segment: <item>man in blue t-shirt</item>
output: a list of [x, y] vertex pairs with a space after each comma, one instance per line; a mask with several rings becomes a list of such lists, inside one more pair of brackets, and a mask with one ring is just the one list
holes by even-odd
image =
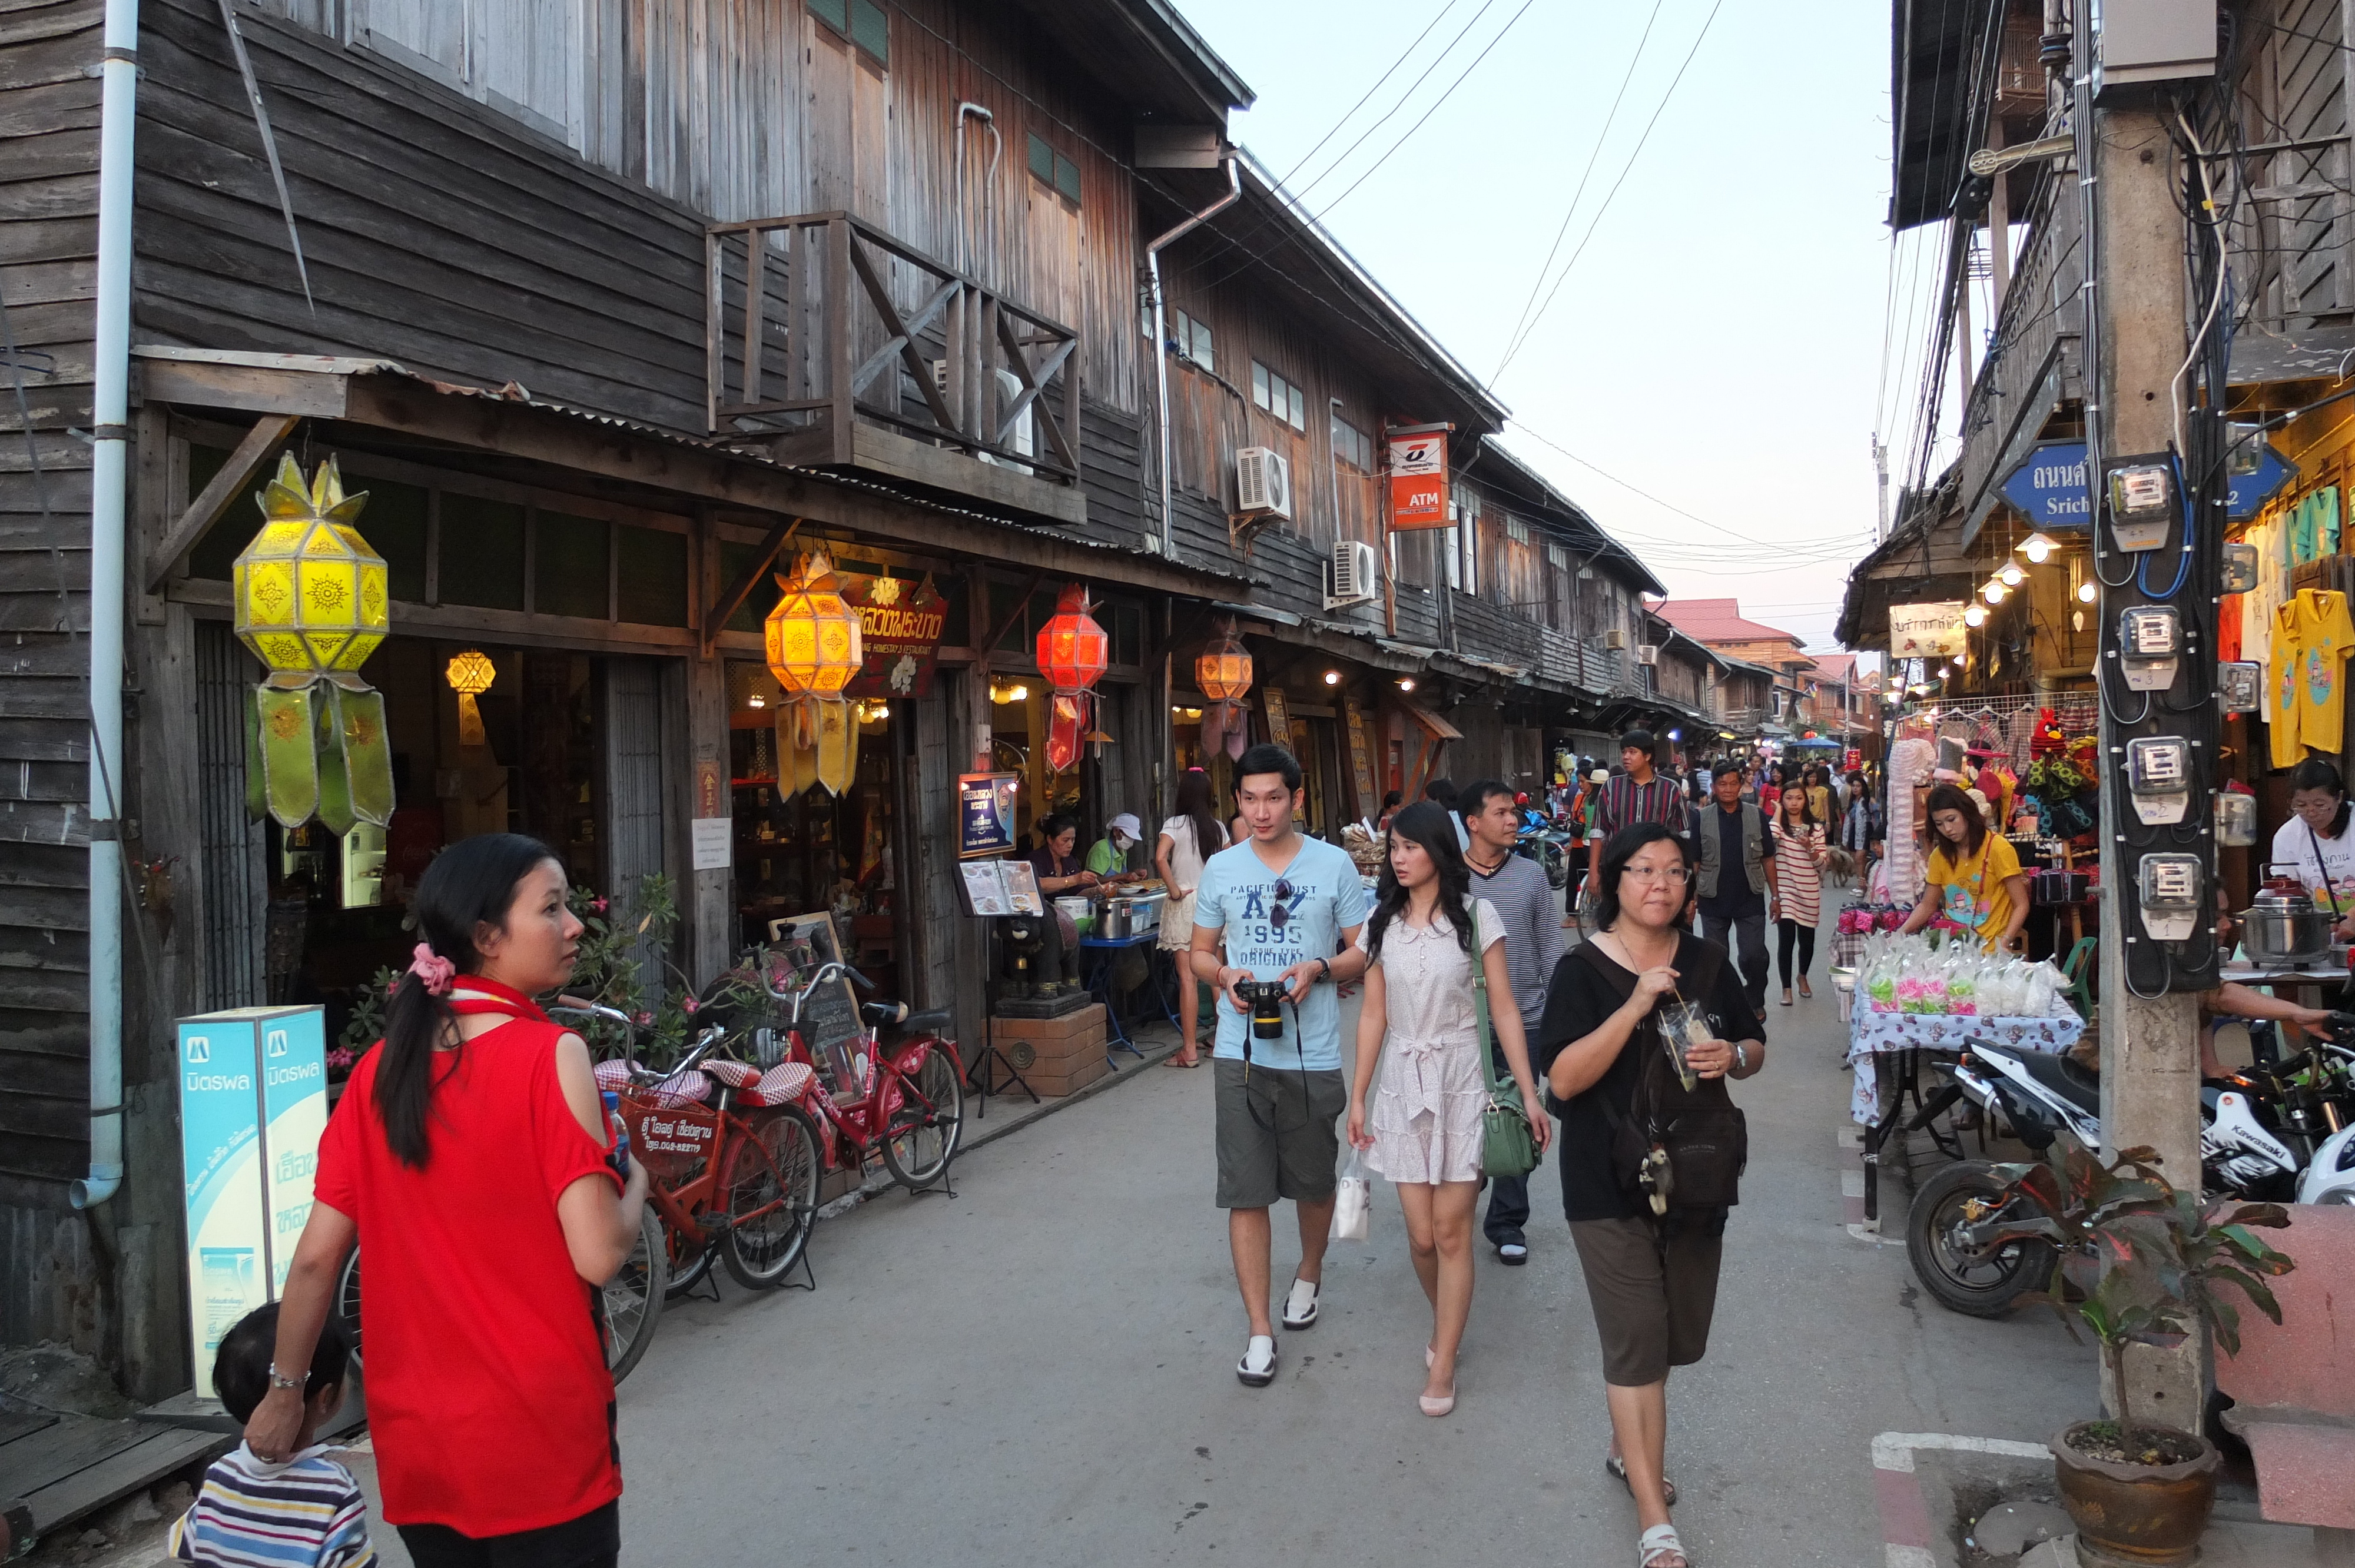
[[[1295, 1202], [1303, 1255], [1282, 1314], [1287, 1330], [1313, 1326], [1336, 1190], [1338, 1118], [1348, 1103], [1340, 1060], [1338, 987], [1362, 975], [1367, 956], [1355, 945], [1368, 900], [1355, 863], [1342, 849], [1300, 834], [1293, 821], [1303, 793], [1299, 762], [1283, 747], [1261, 744], [1246, 751], [1236, 766], [1236, 804], [1249, 837], [1208, 859], [1196, 894], [1190, 959], [1193, 975], [1221, 991], [1214, 1057], [1218, 1206], [1229, 1209], [1231, 1250], [1252, 1333], [1237, 1375], [1248, 1386], [1272, 1383], [1277, 1361], [1270, 1316], [1273, 1205], [1281, 1198]], [[1251, 981], [1284, 983], [1275, 1037], [1258, 1037], [1240, 985]]]

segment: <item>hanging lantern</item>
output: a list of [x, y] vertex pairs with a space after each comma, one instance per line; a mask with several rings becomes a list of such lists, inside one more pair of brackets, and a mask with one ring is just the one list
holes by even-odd
[[1108, 636], [1093, 618], [1084, 586], [1071, 582], [1060, 594], [1056, 613], [1040, 630], [1036, 640], [1037, 661], [1052, 691], [1046, 753], [1051, 770], [1060, 773], [1077, 764], [1081, 744], [1094, 732], [1092, 688], [1108, 665]]
[[777, 715], [781, 787], [789, 797], [815, 781], [838, 795], [847, 790], [856, 771], [857, 730], [842, 692], [864, 665], [863, 640], [859, 613], [844, 600], [828, 558], [819, 551], [800, 556], [790, 575], [776, 577], [783, 594], [763, 624], [766, 662], [784, 693]]
[[1233, 620], [1223, 620], [1218, 637], [1207, 645], [1196, 662], [1197, 686], [1209, 703], [1202, 715], [1201, 744], [1204, 754], [1222, 749], [1238, 759], [1247, 746], [1247, 704], [1243, 699], [1252, 682], [1253, 663], [1251, 654], [1237, 636]]
[[494, 683], [496, 671], [490, 658], [479, 650], [468, 649], [453, 657], [445, 669], [445, 681], [459, 696], [459, 736], [461, 746], [482, 746], [487, 743], [478, 704], [478, 696]]
[[266, 521], [233, 565], [234, 631], [270, 671], [247, 713], [248, 808], [256, 820], [266, 813], [290, 830], [315, 818], [339, 837], [361, 821], [384, 826], [393, 809], [392, 778], [382, 698], [356, 674], [389, 628], [387, 566], [352, 526], [366, 503], [366, 493], [345, 496], [335, 458], [327, 458], [308, 482], [290, 453], [256, 499]]

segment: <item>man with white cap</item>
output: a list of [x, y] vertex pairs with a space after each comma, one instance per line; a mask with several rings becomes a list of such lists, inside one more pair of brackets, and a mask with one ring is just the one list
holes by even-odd
[[1086, 868], [1108, 882], [1125, 882], [1142, 880], [1152, 873], [1133, 863], [1142, 844], [1142, 825], [1135, 814], [1124, 812], [1114, 816], [1107, 824], [1107, 835], [1092, 846], [1085, 859]]

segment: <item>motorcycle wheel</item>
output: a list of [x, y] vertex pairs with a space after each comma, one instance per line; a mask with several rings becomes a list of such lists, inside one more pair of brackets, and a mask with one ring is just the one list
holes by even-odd
[[1991, 1318], [2006, 1315], [2019, 1297], [2050, 1282], [2056, 1256], [2049, 1245], [2031, 1241], [2010, 1243], [1984, 1257], [1959, 1249], [1952, 1233], [1966, 1221], [1966, 1205], [1973, 1201], [1992, 1205], [2004, 1190], [1984, 1161], [1966, 1161], [1945, 1167], [1921, 1184], [1907, 1215], [1906, 1243], [1909, 1260], [1923, 1287], [1946, 1308], [1969, 1316]]

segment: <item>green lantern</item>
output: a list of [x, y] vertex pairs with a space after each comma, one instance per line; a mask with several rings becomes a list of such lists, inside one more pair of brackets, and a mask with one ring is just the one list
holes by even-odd
[[314, 818], [339, 836], [361, 821], [385, 826], [395, 806], [383, 699], [356, 673], [389, 629], [387, 566], [353, 527], [367, 494], [344, 495], [335, 458], [327, 458], [307, 482], [292, 455], [283, 455], [277, 474], [256, 497], [265, 524], [233, 565], [236, 633], [270, 671], [247, 712], [248, 806], [254, 818], [269, 814], [289, 830]]

